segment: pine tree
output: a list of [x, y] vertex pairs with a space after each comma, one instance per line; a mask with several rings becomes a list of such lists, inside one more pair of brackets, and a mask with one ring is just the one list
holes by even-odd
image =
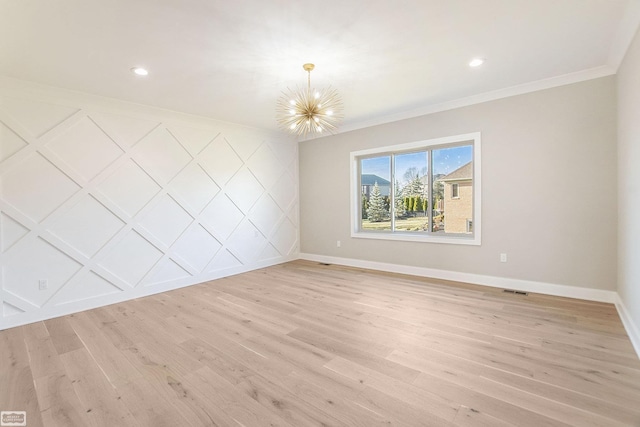
[[408, 197], [409, 196], [422, 196], [424, 193], [424, 185], [421, 180], [419, 176], [419, 175], [416, 174], [414, 178], [409, 182], [406, 188]]
[[367, 210], [369, 206], [369, 203], [365, 195], [363, 193], [362, 198], [362, 219], [366, 219], [367, 217]]
[[369, 202], [369, 207], [367, 210], [367, 216], [370, 222], [379, 222], [385, 220], [388, 216], [388, 212], [385, 208], [384, 203], [384, 199], [381, 195], [379, 187], [377, 182], [375, 182], [374, 187], [371, 194]]

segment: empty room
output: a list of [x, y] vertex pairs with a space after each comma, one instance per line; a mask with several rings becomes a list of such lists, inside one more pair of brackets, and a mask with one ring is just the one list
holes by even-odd
[[351, 0], [347, 1], [169, 0], [0, 0], [0, 426], [152, 426], [363, 426], [640, 426], [640, 150], [640, 0]]

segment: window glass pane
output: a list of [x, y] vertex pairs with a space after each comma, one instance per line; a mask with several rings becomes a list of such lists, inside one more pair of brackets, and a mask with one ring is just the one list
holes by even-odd
[[432, 155], [433, 185], [432, 204], [434, 208], [433, 217], [433, 231], [439, 233], [472, 233], [473, 214], [473, 149], [471, 145], [433, 150]]
[[395, 199], [394, 203], [395, 211], [395, 231], [414, 232], [428, 232], [429, 228], [428, 219], [428, 155], [427, 151], [399, 154], [394, 156]]
[[361, 229], [369, 231], [391, 230], [390, 206], [391, 184], [391, 156], [381, 156], [370, 158], [362, 159], [360, 163], [361, 177], [360, 175], [361, 191]]

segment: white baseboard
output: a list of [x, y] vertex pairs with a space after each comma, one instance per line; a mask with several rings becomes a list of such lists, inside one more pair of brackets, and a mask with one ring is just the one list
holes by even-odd
[[250, 266], [239, 266], [213, 272], [207, 275], [198, 277], [195, 281], [191, 278], [174, 280], [150, 286], [144, 286], [140, 285], [123, 295], [119, 293], [76, 301], [65, 304], [48, 307], [30, 312], [26, 312], [6, 317], [0, 319], [0, 331], [11, 328], [92, 309], [122, 302], [203, 283], [221, 278], [235, 275], [295, 260], [299, 258], [296, 253], [290, 256], [280, 257], [255, 263]]
[[300, 259], [318, 262], [404, 274], [469, 283], [479, 285], [500, 288], [504, 288], [549, 295], [573, 298], [614, 304], [622, 321], [623, 325], [638, 356], [640, 359], [640, 332], [632, 320], [617, 292], [540, 282], [451, 271], [362, 260], [356, 259], [336, 257], [305, 253], [300, 253]]
[[627, 309], [622, 300], [619, 296], [619, 294], [616, 294], [616, 298], [615, 305], [620, 317], [624, 327], [637, 354], [640, 358], [640, 331], [634, 323], [631, 318]]
[[335, 257], [313, 254], [301, 253], [299, 258], [312, 261], [356, 267], [410, 275], [462, 282], [485, 286], [510, 289], [529, 292], [594, 301], [610, 303], [614, 304], [617, 300], [617, 293], [613, 291], [575, 287], [571, 286], [509, 278], [428, 268], [377, 262], [348, 258]]

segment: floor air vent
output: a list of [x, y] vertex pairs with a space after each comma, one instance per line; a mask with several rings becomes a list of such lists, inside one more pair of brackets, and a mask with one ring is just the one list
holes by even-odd
[[508, 293], [519, 295], [527, 296], [528, 294], [527, 292], [515, 290], [508, 289], [504, 289], [503, 292]]

